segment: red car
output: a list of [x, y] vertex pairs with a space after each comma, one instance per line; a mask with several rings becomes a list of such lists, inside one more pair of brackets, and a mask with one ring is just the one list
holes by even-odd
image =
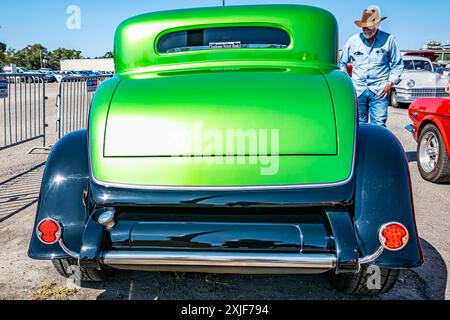
[[347, 72], [350, 77], [352, 77], [353, 69], [353, 64], [348, 64], [347, 67]]
[[422, 98], [414, 101], [409, 108], [409, 115], [414, 124], [406, 126], [407, 130], [411, 132], [418, 143], [417, 150], [417, 159], [419, 170], [423, 178], [429, 181], [438, 183], [445, 182], [450, 182], [450, 99], [446, 98], [439, 99], [433, 98]]

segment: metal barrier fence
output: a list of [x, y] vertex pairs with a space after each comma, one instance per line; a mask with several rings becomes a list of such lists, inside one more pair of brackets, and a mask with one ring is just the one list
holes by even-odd
[[43, 146], [34, 148], [35, 149], [46, 148], [45, 131], [46, 127], [45, 118], [45, 103], [46, 99], [45, 92], [45, 82], [44, 75], [40, 74], [20, 74], [0, 73], [0, 150], [8, 148], [37, 139], [43, 138]]
[[60, 81], [56, 104], [57, 106], [57, 122], [56, 126], [58, 135], [58, 139], [71, 132], [80, 129], [87, 128], [89, 109], [95, 92], [100, 83], [111, 77], [109, 76], [102, 76], [100, 77], [65, 77]]

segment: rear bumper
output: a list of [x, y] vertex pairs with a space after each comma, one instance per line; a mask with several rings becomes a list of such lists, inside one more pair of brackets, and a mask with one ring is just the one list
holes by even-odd
[[326, 212], [326, 221], [321, 222], [307, 221], [300, 223], [197, 222], [176, 221], [168, 222], [154, 222], [130, 220], [121, 221], [109, 230], [91, 218], [86, 228], [80, 254], [70, 250], [65, 244], [62, 237], [59, 242], [61, 248], [70, 256], [77, 259], [82, 266], [91, 267], [107, 266], [120, 269], [164, 271], [177, 271], [251, 273], [316, 274], [333, 270], [337, 273], [348, 272], [359, 272], [361, 264], [374, 262], [384, 251], [379, 249], [368, 257], [360, 257], [354, 232], [349, 215], [345, 210], [331, 209]]
[[293, 254], [241, 253], [237, 252], [229, 253], [218, 252], [210, 253], [188, 252], [158, 252], [136, 251], [112, 251], [102, 253], [100, 259], [101, 263], [119, 269], [144, 269], [163, 270], [167, 267], [172, 270], [177, 270], [190, 269], [198, 271], [207, 270], [219, 270], [225, 268], [240, 269], [244, 272], [250, 272], [268, 270], [272, 273], [320, 273], [336, 268], [337, 257], [333, 254]]

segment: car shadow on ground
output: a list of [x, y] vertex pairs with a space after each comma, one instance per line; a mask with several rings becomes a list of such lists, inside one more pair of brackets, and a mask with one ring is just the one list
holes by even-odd
[[0, 183], [0, 223], [10, 218], [36, 203], [38, 201], [42, 172], [45, 162], [43, 162], [26, 171], [12, 177]]
[[[104, 291], [96, 298], [100, 300], [180, 300], [186, 299], [199, 300], [248, 300], [253, 299], [270, 300], [343, 299], [366, 299], [366, 297], [350, 296], [335, 291], [329, 283], [327, 274], [316, 275], [243, 275], [163, 272], [143, 272], [114, 270], [110, 282], [100, 283], [84, 283], [82, 287], [95, 289]], [[447, 278], [447, 271], [446, 264], [437, 250], [430, 243], [421, 239], [426, 263], [421, 267], [413, 270], [402, 270], [399, 280], [392, 291], [380, 297], [370, 299], [445, 299], [445, 293]]]

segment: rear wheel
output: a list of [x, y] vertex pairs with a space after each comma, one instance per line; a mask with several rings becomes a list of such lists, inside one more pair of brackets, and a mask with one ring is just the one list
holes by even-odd
[[363, 266], [358, 274], [345, 273], [341, 274], [335, 274], [334, 272], [330, 272], [330, 281], [334, 288], [344, 293], [351, 295], [357, 295], [374, 296], [386, 293], [393, 288], [398, 278], [399, 270], [379, 268], [375, 266]]
[[98, 282], [107, 280], [109, 270], [100, 270], [93, 268], [87, 268], [78, 266], [78, 264], [76, 260], [72, 258], [62, 259], [52, 260], [53, 265], [59, 274], [67, 278], [71, 278], [76, 281], [85, 282]]
[[450, 160], [445, 147], [444, 142], [438, 128], [433, 124], [428, 124], [422, 129], [418, 142], [417, 151], [418, 167], [422, 177], [426, 180], [437, 183], [448, 182], [450, 181]]

